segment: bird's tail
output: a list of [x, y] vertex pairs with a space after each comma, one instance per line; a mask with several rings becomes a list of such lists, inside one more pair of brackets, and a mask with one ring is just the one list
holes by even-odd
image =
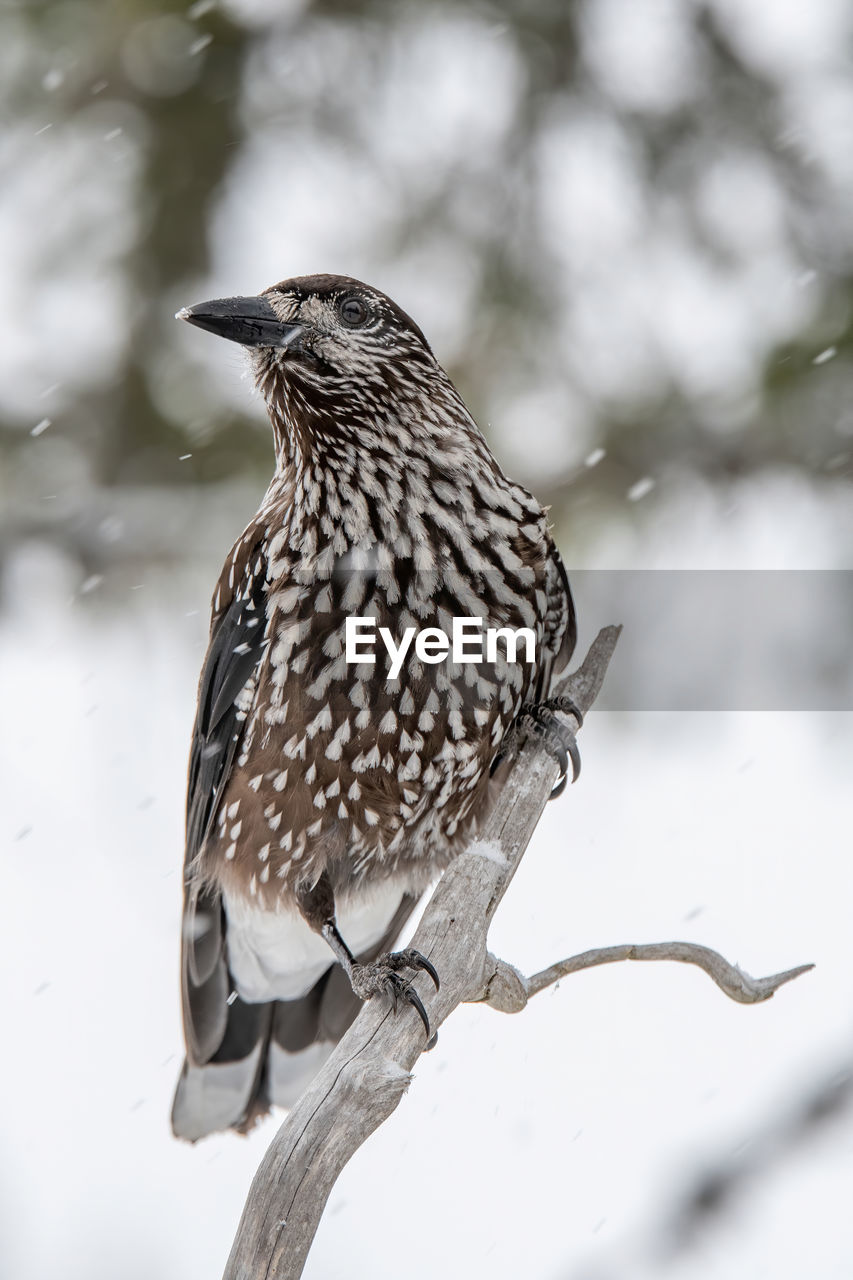
[[[234, 995], [228, 1007], [225, 1035], [213, 1058], [199, 1066], [185, 1059], [175, 1092], [170, 1122], [175, 1136], [193, 1142], [216, 1131], [232, 1129], [245, 1134], [276, 1105], [287, 1108], [293, 1105], [355, 1018], [361, 1006], [344, 971], [334, 963], [307, 994], [295, 1000], [251, 1004]], [[365, 964], [389, 949], [415, 907], [416, 898], [406, 894], [382, 939], [358, 959]]]

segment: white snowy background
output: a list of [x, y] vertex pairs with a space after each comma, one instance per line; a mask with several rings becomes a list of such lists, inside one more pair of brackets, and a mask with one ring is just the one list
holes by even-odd
[[[836, 1280], [853, 1276], [853, 1109], [847, 1104], [788, 1146], [777, 1136], [820, 1085], [853, 1071], [852, 801], [853, 712], [726, 712], [592, 713], [582, 733], [583, 777], [547, 812], [494, 925], [491, 949], [528, 973], [588, 946], [687, 938], [715, 947], [757, 977], [808, 961], [817, 967], [759, 1007], [732, 1004], [698, 970], [660, 964], [606, 966], [563, 981], [514, 1018], [467, 1006], [449, 1019], [394, 1117], [353, 1159], [330, 1199], [305, 1276], [541, 1278], [545, 1280]], [[181, 1050], [177, 968], [185, 761], [212, 586], [224, 555], [263, 489], [249, 481], [153, 495], [127, 486], [103, 497], [77, 444], [62, 437], [62, 390], [87, 368], [111, 376], [128, 298], [113, 265], [132, 224], [140, 121], [103, 103], [85, 126], [33, 135], [32, 120], [6, 122], [0, 227], [9, 260], [0, 287], [0, 405], [32, 427], [51, 414], [23, 464], [2, 479], [3, 504], [98, 510], [105, 541], [129, 541], [154, 508], [145, 547], [182, 547], [177, 561], [152, 554], [93, 578], [58, 540], [36, 532], [5, 549], [0, 620], [0, 951], [4, 976], [0, 1043], [0, 1273], [16, 1280], [198, 1280], [221, 1274], [252, 1174], [276, 1128], [272, 1119], [246, 1139], [227, 1134], [190, 1148], [172, 1140], [167, 1118]], [[643, 204], [630, 147], [608, 119], [578, 112], [553, 120], [527, 179], [543, 184], [543, 232], [565, 271], [565, 386], [521, 385], [481, 411], [500, 461], [534, 485], [596, 458], [594, 403], [631, 404], [675, 372], [726, 435], [759, 396], [761, 358], [817, 310], [824, 282], [791, 254], [776, 180], [750, 157], [709, 168], [696, 205], [731, 252], [730, 270], [717, 275], [697, 259], [671, 196]], [[233, 0], [227, 8], [261, 32], [243, 108], [253, 128], [211, 218], [212, 274], [174, 306], [268, 281], [305, 269], [345, 270], [390, 289], [421, 322], [445, 362], [477, 321], [467, 260], [448, 238], [388, 257], [381, 218], [388, 194], [376, 174], [263, 116], [285, 62], [265, 35], [272, 4]], [[626, 487], [624, 509], [557, 530], [569, 569], [853, 569], [850, 481], [783, 467], [719, 483], [665, 468]], [[376, 129], [402, 185], [430, 182], [405, 128], [424, 111], [424, 67], [442, 69], [429, 95], [435, 163], [472, 165], [511, 120], [520, 74], [494, 22], [425, 7], [376, 89]], [[755, 71], [784, 85], [792, 138], [809, 153], [828, 208], [844, 210], [853, 189], [853, 95], [849, 78], [850, 10], [840, 0], [717, 1], [709, 6]], [[586, 71], [628, 111], [667, 112], [706, 88], [685, 27], [691, 3], [605, 0], [585, 6]], [[221, 414], [250, 396], [239, 352], [186, 330], [164, 345], [157, 395], [177, 415], [203, 395]], [[704, 1173], [758, 1164], [720, 1213], [680, 1247], [671, 1226]], [[84, 252], [46, 284], [43, 263], [61, 259], [68, 218], [92, 231]], [[837, 388], [843, 361], [828, 339], [814, 376]], [[843, 413], [830, 426], [843, 462], [853, 430]], [[581, 600], [582, 644], [613, 617], [586, 617]], [[117, 155], [103, 150], [112, 127], [123, 129]]]

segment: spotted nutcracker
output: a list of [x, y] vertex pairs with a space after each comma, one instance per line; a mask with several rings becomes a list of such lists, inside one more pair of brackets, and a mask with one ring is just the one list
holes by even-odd
[[[413, 1005], [430, 1033], [427, 1014], [410, 978], [420, 968], [439, 981], [430, 961], [412, 950], [388, 953], [420, 894], [463, 847], [488, 804], [490, 775], [522, 724], [546, 731], [566, 765], [566, 745], [576, 770], [576, 750], [547, 708], [552, 677], [566, 667], [576, 640], [575, 616], [567, 578], [540, 505], [523, 487], [506, 479], [459, 395], [416, 324], [383, 293], [351, 278], [318, 275], [286, 280], [255, 296], [214, 300], [178, 312], [180, 319], [246, 346], [273, 428], [277, 468], [259, 509], [227, 557], [213, 600], [209, 648], [202, 669], [189, 767], [182, 950], [182, 997], [186, 1055], [171, 1114], [175, 1134], [193, 1140], [220, 1128], [245, 1129], [274, 1102], [289, 1106], [354, 1017], [361, 1001], [381, 992]], [[374, 661], [347, 661], [346, 619], [369, 618], [397, 640], [408, 627], [451, 632], [453, 618], [481, 619], [484, 627], [527, 629], [536, 637], [533, 662], [499, 644], [487, 662], [420, 659], [410, 651], [392, 680], [384, 648], [378, 645]]]

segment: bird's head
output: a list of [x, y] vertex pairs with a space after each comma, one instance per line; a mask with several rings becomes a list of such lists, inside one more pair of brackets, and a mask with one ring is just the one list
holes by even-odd
[[425, 459], [439, 449], [450, 459], [459, 459], [479, 433], [454, 386], [435, 358], [421, 330], [407, 314], [382, 292], [357, 280], [338, 275], [312, 275], [283, 281], [255, 296], [224, 298], [192, 306], [177, 313], [179, 318], [247, 347], [257, 384], [265, 398], [272, 422], [279, 465], [312, 456], [335, 466], [378, 450], [386, 456], [420, 453]]
[[439, 369], [425, 337], [413, 320], [383, 293], [353, 278], [331, 275], [315, 275], [285, 280], [254, 296], [218, 299], [182, 309], [176, 317], [249, 348], [257, 382], [269, 401], [280, 381], [286, 394], [288, 389], [299, 390], [310, 398], [332, 396], [339, 400], [349, 392], [377, 397], [385, 390], [393, 393], [401, 380], [407, 384]]

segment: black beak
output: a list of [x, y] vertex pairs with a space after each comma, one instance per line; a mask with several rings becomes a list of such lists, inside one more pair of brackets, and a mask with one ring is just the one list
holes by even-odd
[[298, 350], [299, 341], [304, 331], [304, 325], [282, 322], [264, 296], [218, 298], [183, 309], [176, 313], [176, 317], [224, 338], [249, 346], [263, 346]]

